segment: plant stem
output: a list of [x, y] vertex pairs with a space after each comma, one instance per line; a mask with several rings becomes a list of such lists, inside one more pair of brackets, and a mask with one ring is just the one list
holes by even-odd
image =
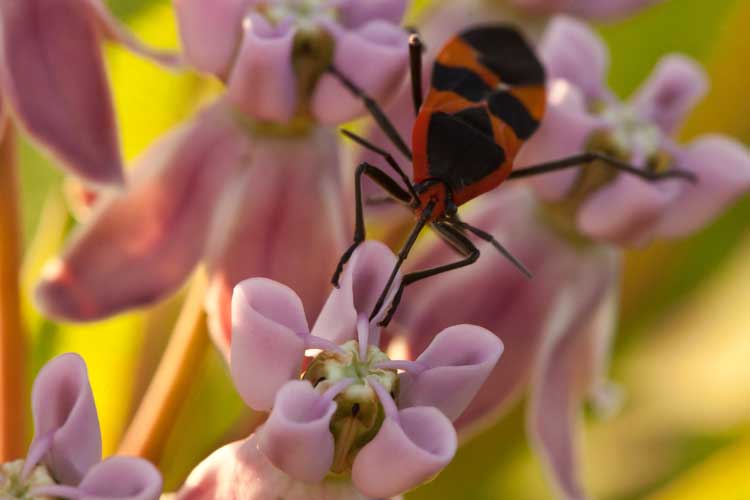
[[4, 128], [0, 122], [0, 463], [23, 457], [25, 445], [25, 435], [24, 431], [26, 402], [24, 397], [25, 381], [25, 342], [20, 309], [20, 284], [19, 277], [21, 262], [21, 238], [19, 196], [19, 182], [17, 168], [16, 135], [14, 127], [8, 122]]
[[196, 370], [209, 344], [206, 329], [206, 318], [203, 306], [207, 281], [205, 273], [202, 269], [196, 273], [168, 344], [153, 378], [122, 441], [118, 453], [143, 457], [155, 463], [159, 462], [170, 431], [189, 392]]

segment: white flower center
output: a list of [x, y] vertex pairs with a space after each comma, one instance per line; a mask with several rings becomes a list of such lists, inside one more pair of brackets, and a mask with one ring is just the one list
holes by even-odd
[[302, 27], [312, 25], [315, 19], [320, 18], [324, 18], [332, 20], [336, 20], [336, 8], [339, 2], [336, 0], [276, 0], [261, 4], [258, 8], [272, 23], [276, 24], [288, 19], [292, 19], [297, 24]]
[[655, 125], [639, 117], [633, 109], [627, 106], [607, 106], [601, 113], [602, 118], [612, 127], [611, 139], [617, 149], [645, 159], [657, 156], [660, 150], [663, 137], [661, 130]]
[[52, 500], [48, 496], [32, 496], [31, 491], [34, 487], [55, 485], [55, 483], [43, 465], [37, 465], [26, 478], [22, 478], [22, 472], [24, 463], [23, 459], [6, 463], [0, 465], [0, 499], [5, 500]]

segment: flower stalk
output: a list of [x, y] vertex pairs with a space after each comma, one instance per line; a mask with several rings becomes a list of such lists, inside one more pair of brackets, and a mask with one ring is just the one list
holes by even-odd
[[205, 272], [200, 268], [194, 277], [171, 337], [154, 376], [142, 399], [133, 419], [123, 438], [118, 454], [139, 456], [157, 464], [161, 457], [172, 427], [189, 392], [195, 371], [195, 367], [199, 364], [209, 344], [204, 307], [207, 279]]
[[25, 388], [25, 343], [20, 310], [20, 296], [19, 273], [21, 261], [21, 240], [19, 194], [19, 183], [17, 165], [16, 134], [13, 125], [7, 122], [4, 133], [0, 130], [0, 308], [0, 462], [21, 457], [24, 452], [24, 441], [25, 405], [19, 403], [24, 400]]

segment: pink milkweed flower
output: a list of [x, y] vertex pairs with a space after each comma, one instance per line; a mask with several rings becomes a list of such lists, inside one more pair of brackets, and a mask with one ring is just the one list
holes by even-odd
[[0, 136], [8, 115], [12, 114], [33, 138], [48, 148], [67, 170], [94, 184], [122, 184], [123, 170], [111, 95], [108, 85], [100, 45], [104, 39], [116, 41], [133, 51], [168, 66], [179, 64], [174, 56], [147, 48], [121, 27], [99, 0], [0, 0]]
[[25, 459], [0, 464], [0, 498], [11, 500], [58, 498], [65, 499], [109, 499], [158, 500], [162, 489], [162, 479], [155, 467], [143, 459], [128, 457], [114, 457], [101, 461], [101, 438], [96, 409], [84, 361], [77, 354], [69, 353], [54, 358], [43, 367], [35, 380], [32, 392], [32, 401], [35, 435]]
[[[177, 497], [181, 500], [211, 498], [254, 500], [277, 497], [283, 491], [286, 499], [349, 499], [394, 497], [430, 479], [451, 461], [457, 447], [456, 436], [451, 422], [462, 413], [501, 355], [503, 347], [498, 338], [482, 328], [470, 325], [451, 326], [438, 333], [420, 356], [410, 361], [391, 360], [380, 348], [378, 321], [383, 314], [368, 322], [368, 317], [397, 259], [383, 244], [369, 241], [357, 249], [342, 276], [341, 288], [333, 290], [313, 328], [309, 330], [302, 302], [290, 288], [268, 279], [256, 278], [239, 283], [232, 298], [233, 338], [231, 349], [231, 373], [238, 391], [250, 408], [270, 412], [267, 421], [248, 440], [223, 447], [196, 468]], [[319, 350], [315, 357], [305, 359], [306, 349]]]
[[[538, 132], [521, 151], [519, 165], [549, 161], [590, 150], [604, 151], [643, 168], [665, 169], [675, 164], [699, 177], [696, 184], [673, 180], [650, 184], [594, 163], [582, 169], [531, 178], [527, 185], [504, 184], [464, 210], [465, 220], [497, 236], [535, 275], [530, 283], [512, 267], [493, 258], [493, 248], [481, 245], [483, 256], [474, 265], [410, 287], [408, 293], [419, 297], [419, 301], [406, 300], [394, 319], [408, 332], [409, 356], [421, 351], [431, 340], [429, 333], [466, 320], [495, 332], [512, 323], [504, 337], [505, 355], [456, 424], [461, 436], [471, 435], [493, 421], [528, 388], [530, 394], [527, 414], [529, 434], [562, 498], [579, 499], [587, 498], [579, 479], [575, 430], [582, 401], [589, 397], [603, 413], [611, 412], [617, 404], [617, 392], [606, 379], [607, 360], [615, 324], [622, 247], [643, 245], [655, 237], [683, 236], [706, 225], [739, 196], [750, 192], [750, 156], [746, 148], [728, 137], [711, 134], [681, 146], [672, 136], [706, 87], [706, 78], [695, 64], [680, 56], [668, 56], [629, 103], [620, 103], [603, 84], [608, 55], [602, 44], [584, 25], [564, 17], [553, 21], [538, 47], [550, 77], [548, 112]], [[443, 242], [435, 242], [411, 266], [422, 270], [457, 258]]]
[[543, 0], [511, 0], [511, 4], [532, 13], [545, 14], [569, 14], [585, 18], [614, 18], [626, 16], [646, 7], [647, 7], [663, 0]]
[[325, 71], [331, 64], [375, 96], [383, 97], [403, 74], [408, 53], [406, 33], [395, 24], [404, 12], [406, 1], [278, 1], [274, 2], [179, 0], [175, 1], [186, 59], [198, 69], [218, 76], [228, 84], [226, 94], [186, 124], [155, 142], [136, 163], [129, 192], [106, 194], [98, 200], [87, 222], [77, 231], [59, 258], [48, 266], [36, 293], [38, 305], [49, 315], [70, 320], [93, 320], [156, 301], [177, 289], [202, 258], [206, 260], [211, 282], [206, 304], [216, 342], [227, 355], [230, 335], [229, 304], [233, 285], [251, 276], [269, 277], [289, 285], [302, 295], [311, 318], [321, 309], [344, 238], [340, 233], [343, 210], [335, 130], [320, 124], [336, 123], [362, 113], [362, 106]]
[[201, 71], [216, 75], [226, 83], [228, 99], [242, 111], [257, 119], [284, 123], [301, 113], [310, 116], [319, 123], [336, 124], [349, 120], [363, 113], [364, 107], [333, 76], [325, 74], [328, 64], [332, 64], [349, 76], [353, 82], [376, 100], [384, 99], [402, 77], [408, 55], [406, 33], [398, 26], [407, 5], [407, 0], [230, 0], [221, 0], [208, 3], [202, 0], [175, 0], [186, 59]]

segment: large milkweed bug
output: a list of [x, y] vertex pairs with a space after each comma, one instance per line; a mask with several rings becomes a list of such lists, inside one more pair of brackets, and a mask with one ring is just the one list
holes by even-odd
[[408, 178], [396, 161], [389, 153], [351, 132], [343, 130], [344, 135], [382, 157], [396, 173], [407, 189], [376, 166], [364, 162], [356, 169], [356, 224], [353, 243], [341, 258], [332, 280], [337, 287], [341, 271], [355, 249], [365, 238], [361, 181], [363, 175], [369, 177], [395, 199], [414, 210], [417, 222], [398, 255], [398, 259], [389, 280], [373, 310], [370, 319], [381, 309], [398, 272], [424, 226], [428, 224], [464, 258], [459, 261], [405, 275], [388, 311], [380, 325], [387, 325], [394, 314], [406, 286], [422, 279], [472, 264], [479, 258], [479, 251], [468, 237], [467, 232], [489, 242], [525, 274], [530, 277], [529, 271], [489, 234], [462, 221], [457, 215], [457, 207], [501, 184], [504, 180], [522, 178], [586, 164], [596, 159], [611, 167], [651, 182], [676, 177], [694, 181], [693, 175], [677, 168], [658, 173], [631, 165], [601, 153], [591, 152], [513, 171], [513, 162], [520, 147], [538, 128], [546, 106], [545, 75], [543, 66], [519, 32], [510, 26], [488, 25], [471, 28], [450, 39], [439, 52], [433, 67], [430, 89], [423, 103], [421, 76], [422, 43], [416, 34], [411, 36], [409, 45], [413, 102], [417, 115], [412, 134], [413, 153], [376, 103], [335, 67], [328, 69], [349, 91], [362, 100], [378, 124], [400, 152], [413, 162], [413, 181]]

